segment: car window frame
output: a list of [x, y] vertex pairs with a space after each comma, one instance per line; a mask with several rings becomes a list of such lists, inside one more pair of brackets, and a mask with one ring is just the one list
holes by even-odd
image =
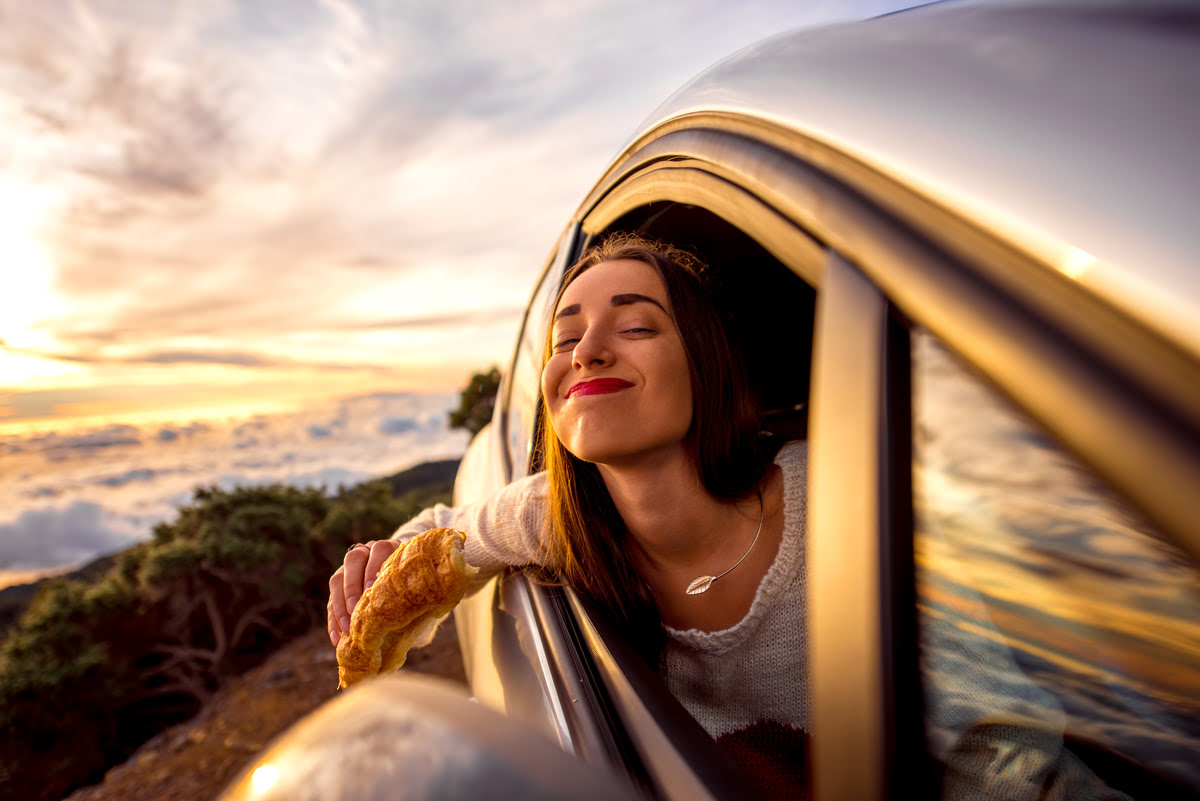
[[807, 541], [810, 653], [813, 699], [813, 797], [871, 799], [928, 796], [934, 771], [924, 748], [924, 727], [915, 630], [910, 482], [907, 329], [878, 287], [839, 253], [831, 251], [825, 270], [826, 283], [818, 299], [812, 402]]

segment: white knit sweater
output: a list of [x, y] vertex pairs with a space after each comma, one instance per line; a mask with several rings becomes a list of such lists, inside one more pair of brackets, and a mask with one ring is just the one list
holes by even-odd
[[[667, 629], [664, 679], [671, 692], [695, 718], [734, 758], [768, 781], [793, 785], [804, 780], [804, 751], [810, 717], [807, 674], [804, 539], [806, 512], [806, 442], [792, 442], [782, 447], [775, 460], [783, 472], [784, 532], [776, 557], [759, 586], [748, 614], [734, 626], [717, 632]], [[489, 499], [455, 508], [438, 505], [426, 510], [395, 532], [394, 539], [405, 539], [433, 527], [455, 527], [468, 533], [464, 551], [468, 562], [479, 568], [478, 585], [509, 566], [547, 565], [541, 539], [545, 530], [547, 485], [544, 472], [511, 483]]]
[[784, 513], [783, 536], [774, 560], [760, 584], [747, 616], [730, 628], [714, 632], [668, 630], [664, 680], [675, 696], [715, 739], [733, 747], [740, 738], [787, 738], [809, 730], [810, 710], [807, 675], [807, 620], [805, 600], [806, 442], [792, 442], [781, 449], [775, 460], [782, 470]]

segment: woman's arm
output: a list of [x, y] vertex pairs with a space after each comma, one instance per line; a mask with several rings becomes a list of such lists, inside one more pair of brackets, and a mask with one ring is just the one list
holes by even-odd
[[489, 578], [507, 567], [544, 563], [542, 537], [545, 524], [546, 480], [542, 472], [513, 483], [483, 501], [455, 508], [439, 504], [424, 510], [397, 530], [390, 539], [359, 544], [347, 552], [343, 563], [330, 579], [330, 597], [327, 606], [327, 629], [334, 646], [349, 629], [350, 615], [365, 589], [370, 587], [384, 561], [407, 539], [432, 528], [455, 528], [466, 532], [465, 554], [468, 563], [480, 570], [469, 591], [481, 585]]

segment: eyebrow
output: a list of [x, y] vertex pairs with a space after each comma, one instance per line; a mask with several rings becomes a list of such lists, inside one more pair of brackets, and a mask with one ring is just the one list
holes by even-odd
[[[663, 312], [667, 313], [661, 303], [653, 298], [637, 293], [625, 293], [612, 296], [611, 301], [612, 307], [617, 307], [631, 305], [642, 302], [650, 303], [660, 308]], [[562, 308], [554, 317], [555, 322], [564, 317], [576, 315], [581, 312], [581, 304], [575, 303]]]

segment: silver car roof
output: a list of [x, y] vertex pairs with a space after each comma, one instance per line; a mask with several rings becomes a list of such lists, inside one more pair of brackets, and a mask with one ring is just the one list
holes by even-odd
[[1141, 3], [1088, 2], [940, 3], [860, 22], [798, 32], [764, 41], [725, 59], [683, 87], [653, 114], [629, 148], [661, 126], [701, 111], [748, 116], [821, 142], [965, 217], [1054, 268], [1186, 350], [1200, 357], [1200, 20], [1197, 3]]

